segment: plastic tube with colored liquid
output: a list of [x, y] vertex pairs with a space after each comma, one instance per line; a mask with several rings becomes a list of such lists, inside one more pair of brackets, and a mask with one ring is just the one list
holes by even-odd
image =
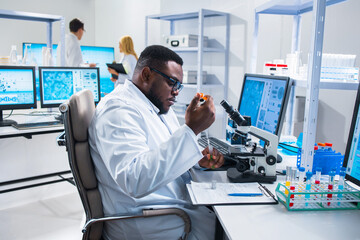
[[[341, 167], [339, 175], [338, 188], [339, 191], [343, 191], [344, 189], [344, 183], [345, 185], [344, 181], [346, 173], [346, 169], [345, 167]], [[343, 196], [342, 194], [338, 194], [338, 199], [341, 200]], [[338, 206], [342, 205], [341, 204], [341, 202], [338, 202]]]
[[[286, 187], [290, 187], [290, 181], [291, 169], [293, 169], [289, 166], [287, 166], [286, 169], [286, 178], [285, 185]], [[285, 190], [285, 194], [287, 195], [289, 193], [288, 190]]]
[[[313, 172], [308, 171], [306, 174], [306, 192], [311, 192], [311, 179], [313, 174], [311, 173]], [[310, 195], [312, 194], [308, 193], [310, 194], [305, 194], [305, 206], [308, 206], [309, 205]]]
[[[330, 171], [329, 174], [328, 190], [328, 192], [332, 192], [334, 188], [334, 183], [335, 171]], [[332, 200], [332, 195], [334, 194], [328, 193], [327, 195], [327, 199], [329, 200]], [[330, 201], [326, 203], [328, 204], [326, 205], [330, 206], [331, 204], [331, 202]]]
[[[296, 187], [295, 186], [297, 170], [296, 169], [292, 169], [291, 171], [290, 188], [290, 192], [295, 192]], [[290, 200], [289, 207], [293, 207], [294, 205], [294, 201], [295, 195], [293, 194], [290, 195]]]

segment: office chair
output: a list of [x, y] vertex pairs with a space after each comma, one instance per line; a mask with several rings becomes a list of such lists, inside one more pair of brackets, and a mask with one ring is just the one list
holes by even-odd
[[97, 240], [102, 238], [103, 222], [108, 221], [121, 220], [135, 218], [144, 218], [167, 215], [175, 215], [179, 217], [184, 221], [185, 225], [183, 234], [179, 239], [186, 240], [191, 229], [191, 221], [186, 212], [181, 209], [176, 208], [156, 209], [144, 209], [141, 215], [125, 215], [104, 216], [103, 207], [96, 177], [88, 143], [88, 128], [95, 111], [95, 107], [93, 95], [90, 90], [83, 90], [73, 95], [67, 102], [62, 104], [59, 108], [63, 116], [64, 122], [65, 132], [63, 140], [59, 145], [65, 145], [67, 150], [70, 167], [86, 214], [86, 222], [83, 229], [83, 240]]

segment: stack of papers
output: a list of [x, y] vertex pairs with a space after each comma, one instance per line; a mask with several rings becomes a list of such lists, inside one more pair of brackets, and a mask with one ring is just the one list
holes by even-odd
[[278, 202], [271, 193], [263, 186], [256, 182], [254, 183], [216, 183], [215, 189], [213, 187], [213, 183], [203, 182], [193, 182], [193, 181], [189, 184], [187, 184], [187, 188], [192, 201], [192, 205], [215, 205], [238, 204], [275, 204]]

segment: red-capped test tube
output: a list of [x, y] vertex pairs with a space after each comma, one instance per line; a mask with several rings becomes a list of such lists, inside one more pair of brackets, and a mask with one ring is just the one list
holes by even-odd
[[317, 168], [316, 168], [315, 183], [316, 185], [320, 185], [321, 171], [323, 170], [319, 167]]
[[[335, 171], [330, 171], [329, 174], [328, 190], [328, 192], [332, 192], [334, 187], [334, 183]], [[327, 199], [329, 200], [333, 199], [332, 198], [332, 195], [334, 195], [329, 193], [327, 195]], [[330, 200], [329, 202], [327, 202], [327, 205], [330, 206], [331, 204]]]
[[[296, 180], [297, 171], [296, 169], [292, 169], [291, 172], [290, 188], [290, 192], [295, 192], [295, 188]], [[291, 194], [290, 196], [290, 200], [289, 207], [293, 207], [294, 205], [294, 196], [295, 198], [294, 194]]]

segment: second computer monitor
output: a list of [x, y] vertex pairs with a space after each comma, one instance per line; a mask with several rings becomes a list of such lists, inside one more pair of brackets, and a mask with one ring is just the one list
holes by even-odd
[[277, 135], [281, 132], [282, 125], [289, 96], [290, 86], [290, 77], [250, 74], [245, 74], [243, 85], [238, 108], [241, 115], [247, 116], [251, 116], [251, 125]]
[[57, 107], [64, 102], [70, 98], [73, 94], [82, 90], [83, 89], [87, 89], [91, 90], [94, 96], [95, 103], [98, 103], [100, 100], [100, 91], [99, 68], [88, 68], [56, 67], [39, 67], [40, 81], [40, 100], [42, 108]]

